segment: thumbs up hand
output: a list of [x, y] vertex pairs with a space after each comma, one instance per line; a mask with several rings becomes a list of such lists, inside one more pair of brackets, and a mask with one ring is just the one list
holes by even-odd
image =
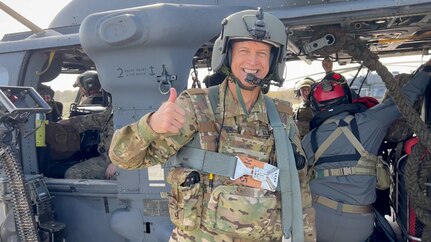
[[149, 122], [150, 127], [157, 133], [162, 134], [168, 133], [178, 134], [183, 125], [185, 121], [185, 113], [184, 109], [178, 106], [175, 102], [177, 97], [177, 93], [175, 88], [170, 88], [170, 95], [168, 101], [163, 103], [156, 112], [151, 115]]

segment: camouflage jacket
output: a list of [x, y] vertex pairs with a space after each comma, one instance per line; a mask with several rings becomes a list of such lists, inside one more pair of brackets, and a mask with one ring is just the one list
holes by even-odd
[[100, 132], [99, 136], [100, 140], [98, 146], [98, 151], [100, 155], [104, 158], [107, 163], [111, 163], [108, 156], [108, 153], [112, 137], [114, 132], [113, 125], [113, 121], [111, 117], [112, 107], [108, 106], [105, 110], [101, 112], [84, 115], [79, 116], [71, 117], [69, 121], [70, 125], [74, 128], [80, 133], [81, 133], [87, 130], [99, 130]]
[[[197, 119], [199, 115], [195, 111], [190, 97], [184, 91], [175, 101], [187, 112], [185, 124], [178, 135], [158, 135], [148, 126], [148, 119], [151, 114], [145, 115], [137, 122], [124, 127], [115, 132], [110, 151], [110, 157], [114, 164], [125, 169], [136, 169], [164, 163], [182, 147], [190, 141], [198, 129]], [[245, 155], [259, 160], [263, 162], [275, 163], [274, 138], [270, 130], [264, 98], [261, 94], [247, 117], [244, 111], [228, 89], [224, 98], [223, 94], [227, 83], [226, 81], [219, 86], [219, 104], [214, 113], [218, 130], [224, 115], [224, 121], [219, 146], [219, 152], [231, 155]], [[239, 241], [249, 241], [225, 234], [208, 231], [203, 225], [194, 230], [187, 231], [177, 227], [172, 233], [171, 241], [224, 241], [228, 242]], [[308, 183], [306, 179], [306, 168], [298, 172], [301, 181], [302, 203], [304, 211], [304, 225], [306, 233], [305, 237], [307, 241], [315, 241], [314, 218], [314, 211], [311, 207], [311, 201]], [[214, 188], [212, 192], [206, 189], [203, 204], [202, 221], [206, 221], [209, 212], [205, 212], [206, 208], [210, 209], [209, 196], [214, 195], [218, 187], [228, 188], [238, 186], [227, 177], [214, 175]], [[184, 169], [178, 168], [169, 173], [168, 181], [173, 187], [172, 195], [175, 196], [177, 192], [174, 188], [184, 181]], [[284, 112], [280, 114], [283, 122], [292, 123], [292, 111], [288, 103], [278, 100], [275, 105], [285, 107]], [[201, 181], [204, 185], [209, 183], [208, 174], [200, 173]], [[302, 153], [299, 137], [295, 137], [296, 143]], [[269, 238], [265, 241], [278, 241], [279, 239]], [[241, 224], [246, 228], [251, 224]], [[222, 105], [224, 99], [227, 105]], [[236, 221], [240, 223], [245, 221]]]
[[312, 111], [309, 103], [307, 102], [302, 102], [299, 107], [295, 110], [294, 117], [294, 119], [297, 125], [299, 130], [299, 134], [301, 139], [310, 131], [310, 124], [309, 124], [313, 117]]

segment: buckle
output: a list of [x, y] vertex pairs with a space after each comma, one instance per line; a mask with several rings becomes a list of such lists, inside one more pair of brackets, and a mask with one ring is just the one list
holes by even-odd
[[236, 156], [237, 160], [234, 176], [229, 179], [234, 180], [241, 184], [252, 187], [266, 189], [266, 190], [275, 191], [277, 187], [279, 174], [279, 168], [269, 164], [248, 157], [242, 156]]

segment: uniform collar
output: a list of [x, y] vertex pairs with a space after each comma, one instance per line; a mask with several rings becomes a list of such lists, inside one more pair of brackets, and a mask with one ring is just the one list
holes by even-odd
[[[240, 103], [234, 99], [233, 95], [228, 88], [226, 91], [226, 110], [225, 115], [224, 113], [225, 118], [231, 118], [237, 116], [242, 116], [246, 117], [248, 122], [257, 121], [267, 124], [269, 123], [267, 115], [267, 111], [264, 100], [262, 92], [261, 92], [248, 117], [246, 115], [241, 107]], [[221, 85], [220, 83], [219, 90], [219, 101], [221, 113], [223, 112], [223, 104], [225, 89], [228, 82], [226, 78]]]

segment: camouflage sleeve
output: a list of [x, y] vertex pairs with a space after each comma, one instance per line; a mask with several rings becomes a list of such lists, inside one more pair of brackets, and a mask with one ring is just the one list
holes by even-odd
[[80, 133], [81, 133], [87, 130], [99, 130], [103, 128], [107, 123], [109, 120], [111, 113], [112, 109], [111, 107], [107, 107], [103, 112], [95, 113], [84, 115], [72, 117], [69, 120], [70, 125], [74, 128]]
[[188, 96], [184, 92], [177, 98], [176, 103], [186, 111], [185, 122], [179, 134], [175, 135], [160, 135], [153, 131], [149, 125], [148, 121], [152, 113], [144, 115], [139, 121], [126, 126], [120, 129], [116, 130], [112, 139], [109, 154], [112, 163], [124, 169], [137, 169], [165, 163], [169, 157], [174, 156], [179, 149], [190, 141], [197, 129], [196, 116], [191, 102]]

